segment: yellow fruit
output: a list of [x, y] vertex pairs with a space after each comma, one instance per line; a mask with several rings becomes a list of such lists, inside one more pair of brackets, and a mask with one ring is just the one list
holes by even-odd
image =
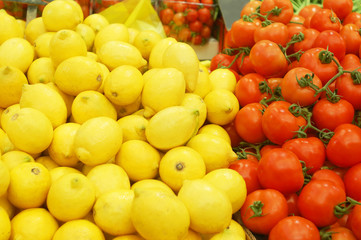
[[21, 31], [22, 32], [21, 36], [25, 36], [25, 33], [26, 21], [22, 19], [16, 19], [16, 22], [20, 25]]
[[54, 76], [55, 70], [52, 62], [50, 58], [48, 57], [40, 57], [32, 62], [27, 72], [27, 77], [30, 84], [40, 83], [44, 83], [53, 82], [54, 80]]
[[36, 162], [40, 163], [50, 171], [50, 170], [54, 168], [59, 167], [59, 165], [49, 156], [41, 156], [37, 158], [36, 157], [35, 162]]
[[131, 219], [135, 228], [140, 235], [146, 239], [169, 240], [183, 239], [187, 234], [190, 222], [189, 214], [186, 207], [178, 197], [173, 194], [169, 194], [165, 192], [143, 189], [134, 189], [135, 196], [131, 210]]
[[3, 154], [4, 154], [15, 149], [15, 147], [8, 137], [8, 136], [0, 127], [0, 153]]
[[76, 26], [83, 21], [76, 8], [72, 4], [67, 1], [52, 1], [44, 7], [42, 14], [44, 24], [47, 31], [53, 31], [55, 32], [64, 29], [75, 29]]
[[54, 82], [59, 88], [59, 89], [67, 94], [75, 96], [79, 94], [80, 92], [88, 90], [97, 90], [100, 86], [102, 81], [101, 74], [101, 69], [97, 63], [91, 59], [84, 56], [74, 56], [76, 57], [71, 57], [63, 61], [56, 69], [54, 76]]
[[113, 240], [143, 240], [145, 239], [140, 236], [136, 235], [122, 235], [124, 236], [119, 236], [112, 239]]
[[159, 168], [159, 174], [163, 182], [164, 182], [173, 189], [177, 193], [182, 186], [185, 179], [198, 179], [203, 177], [206, 173], [206, 167], [203, 159], [201, 155], [190, 147], [182, 146], [181, 147], [177, 147], [170, 150], [162, 157]]
[[57, 33], [53, 32], [45, 32], [37, 37], [34, 41], [34, 46], [35, 52], [37, 57], [50, 57], [50, 43], [52, 39], [55, 35]]
[[167, 47], [174, 43], [178, 42], [177, 41], [176, 39], [169, 37], [164, 39], [163, 39], [156, 43], [149, 55], [149, 68], [151, 69], [155, 68], [159, 68], [163, 67], [163, 54]]
[[11, 228], [12, 226], [11, 235], [11, 239], [29, 239], [46, 240], [51, 239], [58, 228], [59, 227], [57, 222], [54, 218], [48, 211], [43, 208], [32, 208], [30, 209], [23, 210], [16, 215], [11, 221]]
[[53, 128], [51, 122], [43, 113], [38, 110], [31, 108], [22, 108], [11, 116], [10, 120], [7, 124], [7, 128], [6, 133], [8, 134], [9, 138], [16, 148], [17, 148], [28, 153], [34, 154], [39, 153], [47, 149], [51, 142], [53, 137]]
[[116, 41], [110, 41], [103, 44], [97, 51], [100, 61], [108, 67], [111, 72], [114, 69], [119, 66], [126, 65], [130, 65], [140, 69], [144, 68], [147, 64], [147, 62], [142, 56], [139, 50], [132, 45], [126, 42]]
[[119, 105], [127, 105], [132, 103], [136, 101], [139, 96], [141, 95], [144, 83], [142, 75], [140, 71], [136, 67], [129, 65], [122, 65], [112, 70], [108, 75], [106, 80], [104, 84], [104, 95], [113, 103]]
[[181, 106], [184, 106], [188, 108], [193, 110], [197, 110], [199, 113], [199, 127], [201, 127], [204, 123], [206, 119], [207, 114], [207, 110], [206, 105], [202, 98], [198, 95], [193, 93], [186, 93], [184, 96], [182, 103], [181, 101]]
[[213, 235], [210, 239], [211, 240], [231, 240], [235, 239], [240, 240], [244, 240], [248, 239], [242, 226], [237, 222], [232, 219], [230, 225], [225, 229], [221, 232]]
[[0, 30], [1, 28], [0, 35], [0, 45], [5, 41], [11, 38], [15, 38], [19, 37], [19, 38], [23, 37], [21, 28], [19, 24], [17, 23], [15, 18], [7, 13], [5, 10], [6, 9], [0, 9]]
[[110, 41], [114, 41], [129, 42], [129, 34], [128, 29], [124, 24], [120, 23], [112, 23], [102, 28], [96, 35], [94, 41], [94, 45], [96, 52], [100, 49], [103, 44]]
[[10, 151], [3, 154], [1, 158], [2, 162], [6, 165], [10, 172], [10, 170], [11, 170], [15, 167], [23, 163], [29, 162], [33, 162], [35, 161], [33, 157], [29, 154], [28, 153], [16, 150], [12, 150], [14, 151]]
[[48, 193], [47, 202], [47, 206], [51, 214], [57, 219], [64, 222], [84, 217], [91, 209], [95, 201], [95, 189], [91, 181], [87, 177], [82, 174], [78, 173], [68, 173], [59, 178], [52, 183]]
[[232, 71], [231, 71], [228, 69], [218, 68], [220, 69], [216, 69], [210, 73], [209, 77], [211, 84], [211, 90], [218, 89], [223, 89], [228, 90], [232, 92], [234, 92], [236, 84], [236, 78]]
[[95, 240], [105, 240], [104, 234], [102, 232], [95, 224], [87, 220], [81, 219], [77, 219], [79, 220], [74, 220], [67, 222], [60, 227], [59, 228], [54, 235], [53, 239], [51, 240], [90, 240], [88, 239]]
[[90, 90], [88, 91], [84, 91], [78, 94], [75, 98], [72, 105], [72, 114], [76, 123], [82, 124], [89, 119], [96, 117], [105, 116], [117, 120], [117, 113], [115, 108], [109, 100], [102, 94], [96, 91]]
[[[55, 68], [63, 61], [71, 57], [78, 56], [87, 56], [87, 47], [84, 41], [78, 33], [72, 30], [63, 29], [59, 31], [54, 35], [49, 44], [49, 53]], [[63, 2], [61, 1], [55, 1], [58, 2]]]
[[186, 84], [186, 88], [188, 92], [193, 92], [196, 86], [199, 73], [199, 61], [197, 55], [195, 51], [191, 46], [186, 43], [181, 42], [177, 42], [172, 44], [166, 48], [162, 57], [162, 63], [163, 67], [168, 67], [175, 68], [182, 72], [183, 72]]
[[119, 119], [125, 116], [131, 115], [132, 114], [139, 110], [141, 106], [141, 96], [139, 96], [136, 100], [135, 102], [125, 105], [119, 105], [113, 104], [116, 109], [118, 118]]
[[237, 155], [233, 151], [231, 145], [223, 139], [217, 136], [201, 133], [203, 134], [198, 134], [191, 138], [187, 144], [187, 145], [195, 150], [200, 153], [204, 160], [206, 167], [207, 173], [216, 169], [228, 167], [229, 163], [233, 162], [233, 161], [237, 160]]
[[10, 175], [10, 184], [8, 190], [8, 199], [15, 207], [24, 209], [28, 208], [32, 208], [39, 207], [45, 202], [49, 188], [51, 184], [51, 180], [49, 170], [39, 163], [33, 162], [27, 162], [16, 166], [11, 170]]
[[50, 82], [46, 84], [55, 90], [60, 94], [64, 101], [66, 105], [67, 109], [67, 116], [68, 118], [71, 114], [71, 108], [74, 98], [74, 96], [67, 94], [60, 90], [54, 83], [55, 82]]
[[148, 124], [148, 120], [142, 116], [136, 115], [129, 115], [121, 118], [117, 121], [120, 126], [121, 126], [123, 134], [123, 142], [125, 142], [131, 140], [141, 140], [146, 141], [145, 132], [145, 130]]
[[208, 93], [204, 99], [207, 107], [207, 120], [211, 123], [221, 125], [225, 125], [233, 121], [236, 115], [239, 110], [239, 104], [238, 100], [235, 95], [231, 92], [227, 90], [223, 89], [215, 89]]
[[0, 103], [0, 107], [2, 108], [6, 108], [14, 104], [19, 103], [21, 95], [23, 85], [28, 83], [27, 79], [23, 72], [22, 72], [18, 69], [15, 67], [7, 66], [3, 66], [1, 67], [0, 68], [0, 97], [1, 95]]
[[34, 59], [34, 47], [26, 40], [22, 38], [11, 38], [2, 43], [0, 47], [0, 66], [11, 66], [17, 68], [23, 72], [25, 73]]
[[[102, 63], [98, 62], [98, 64], [100, 67], [102, 71], [101, 70], [101, 75], [103, 80], [100, 87], [96, 90], [99, 91], [100, 93], [104, 93], [104, 84], [108, 75], [110, 72], [108, 68]], [[97, 61], [99, 61], [98, 55], [96, 55], [97, 57]]]
[[127, 190], [118, 190], [106, 193], [101, 195], [96, 201], [93, 208], [93, 214], [96, 225], [100, 227], [103, 231], [114, 236], [129, 234], [135, 233], [136, 231], [131, 221], [131, 208], [134, 197], [134, 192], [131, 190]]
[[80, 174], [82, 173], [78, 170], [74, 168], [70, 167], [65, 167], [59, 166], [61, 167], [54, 168], [50, 170], [51, 180], [52, 184], [54, 182], [61, 177], [67, 174], [72, 173], [76, 173]]
[[115, 159], [116, 163], [123, 168], [129, 177], [131, 181], [135, 182], [140, 180], [154, 178], [157, 176], [159, 167], [160, 157], [158, 150], [153, 147], [148, 143], [144, 141], [140, 140], [130, 140], [123, 143]]
[[2, 113], [6, 110], [4, 108], [0, 108], [0, 129], [2, 127], [1, 124], [1, 119]]
[[129, 39], [129, 43], [133, 45], [134, 45], [134, 40], [136, 36], [137, 36], [140, 31], [138, 29], [130, 27], [128, 27]]
[[75, 136], [74, 143], [74, 147], [77, 158], [82, 162], [87, 165], [93, 166], [101, 164], [106, 162], [116, 155], [119, 150], [122, 143], [122, 131], [118, 123], [114, 120], [108, 117], [97, 117], [88, 120], [82, 124]]
[[1, 122], [2, 128], [5, 132], [6, 131], [8, 122], [9, 122], [13, 114], [19, 110], [20, 110], [20, 104], [18, 103], [11, 105], [4, 110], [2, 115], [1, 116]]
[[89, 26], [94, 30], [95, 34], [96, 34], [102, 29], [108, 25], [109, 25], [109, 23], [107, 19], [102, 15], [97, 13], [94, 13], [88, 16], [84, 19], [83, 23]]
[[[4, 209], [7, 214], [8, 215], [11, 220], [15, 214], [15, 207], [11, 204], [7, 198], [7, 194], [3, 194], [5, 195], [0, 196], [0, 208]], [[2, 222], [1, 220], [0, 222]], [[1, 232], [0, 234], [1, 236]]]
[[[155, 147], [160, 150], [168, 150], [175, 147], [183, 145], [193, 136], [198, 129], [198, 120], [199, 112], [187, 108], [182, 106], [172, 106], [164, 109], [155, 114], [149, 121], [148, 125], [146, 129], [146, 137], [149, 143]], [[173, 121], [169, 121], [170, 118]]]
[[146, 179], [135, 182], [131, 187], [131, 189], [135, 191], [137, 189], [142, 190], [161, 191], [165, 192], [168, 194], [173, 194], [174, 196], [174, 192], [173, 191], [168, 185], [161, 181], [156, 179]]
[[200, 234], [196, 232], [191, 229], [190, 230], [189, 228], [188, 233], [185, 239], [183, 240], [202, 240], [202, 238]]
[[162, 38], [162, 36], [158, 33], [152, 30], [145, 30], [140, 32], [139, 32], [135, 38], [134, 41], [133, 45], [138, 49], [139, 49], [144, 59], [148, 60], [151, 52], [153, 48]]
[[209, 72], [207, 68], [203, 65], [200, 62], [199, 66], [199, 70], [197, 83], [193, 92], [193, 93], [198, 95], [203, 98], [211, 91], [211, 83], [209, 77]]
[[36, 109], [40, 111], [51, 121], [53, 128], [55, 128], [62, 124], [66, 123], [67, 117], [67, 108], [65, 103], [63, 99], [57, 91], [50, 87], [46, 84], [42, 83], [35, 83], [37, 84], [25, 85], [23, 87], [22, 95], [20, 99], [20, 108], [32, 108]]
[[79, 3], [73, 0], [63, 0], [61, 1], [66, 1], [71, 4], [78, 14], [80, 19], [81, 19], [82, 22], [84, 18], [84, 16], [83, 11], [81, 5], [80, 7]]
[[[4, 162], [0, 159], [0, 180], [1, 178], [0, 185], [0, 196], [3, 196], [7, 191], [8, 187], [10, 183], [10, 173], [8, 168]], [[0, 156], [1, 158], [1, 153]]]
[[0, 208], [0, 223], [1, 221], [0, 230], [0, 240], [7, 240], [10, 238], [11, 230], [11, 224], [10, 219], [6, 211], [1, 207]]
[[85, 41], [87, 48], [88, 51], [91, 51], [92, 49], [95, 37], [95, 33], [93, 29], [90, 26], [83, 23], [76, 25], [75, 31], [82, 37], [82, 39]]
[[197, 134], [201, 134], [201, 133], [214, 135], [222, 138], [230, 144], [231, 144], [231, 140], [229, 135], [225, 129], [223, 127], [216, 124], [206, 124], [199, 129]]
[[92, 52], [87, 51], [89, 52], [87, 52], [87, 57], [93, 60], [98, 62], [99, 64], [98, 60], [99, 61], [98, 55], [96, 53]]
[[47, 31], [44, 24], [43, 19], [42, 17], [36, 17], [28, 22], [25, 28], [25, 39], [27, 40], [33, 45], [35, 40], [42, 34], [46, 32], [48, 32]]

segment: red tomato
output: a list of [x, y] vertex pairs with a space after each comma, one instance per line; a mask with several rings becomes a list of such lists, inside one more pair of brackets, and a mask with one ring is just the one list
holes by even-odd
[[268, 152], [269, 151], [275, 148], [281, 148], [281, 146], [277, 145], [266, 145], [262, 147], [260, 151], [261, 156], [262, 156]]
[[178, 1], [174, 3], [173, 4], [173, 8], [176, 13], [181, 13], [185, 12], [186, 8], [187, 8], [187, 4], [185, 2]]
[[[282, 23], [278, 22], [275, 22], [265, 27], [261, 27], [257, 28], [256, 29], [254, 33], [254, 42], [258, 42], [262, 40], [269, 40], [277, 44], [279, 44], [285, 47], [289, 39], [288, 34], [288, 29], [286, 25]], [[242, 32], [238, 32], [238, 34], [245, 34]]]
[[198, 9], [200, 2], [199, 0], [188, 0], [186, 1], [187, 3], [188, 8], [194, 9]]
[[168, 25], [163, 25], [163, 29], [167, 37], [170, 36], [171, 31], [171, 27]]
[[335, 185], [339, 187], [345, 191], [345, 185], [342, 178], [334, 171], [329, 169], [321, 169], [317, 171], [312, 175], [312, 180], [327, 180], [332, 181]]
[[313, 15], [310, 21], [310, 28], [313, 28], [321, 32], [325, 30], [332, 30], [338, 32], [339, 32], [341, 27], [341, 23], [337, 16], [334, 12], [329, 9], [321, 9], [316, 12]]
[[305, 20], [306, 19], [302, 16], [298, 14], [294, 14], [291, 19], [291, 20], [287, 25], [287, 26], [291, 26], [298, 25], [302, 26]]
[[174, 14], [173, 19], [175, 26], [183, 26], [181, 25], [185, 24], [186, 19], [185, 18], [185, 17], [182, 12], [176, 12], [178, 13]]
[[169, 8], [164, 8], [166, 9], [161, 10], [159, 14], [161, 22], [166, 25], [170, 23], [173, 20], [174, 14], [173, 10]]
[[319, 33], [320, 32], [312, 28], [308, 28], [303, 31], [304, 37], [304, 38], [302, 41], [298, 42], [293, 45], [294, 51], [294, 52], [301, 51], [306, 51], [312, 48], [313, 44]]
[[200, 33], [202, 29], [203, 25], [199, 20], [197, 20], [189, 23], [189, 27], [192, 32], [195, 32]]
[[212, 16], [210, 10], [207, 8], [202, 8], [198, 10], [199, 17], [198, 17], [201, 22], [203, 23], [207, 23]]
[[357, 25], [360, 29], [361, 27], [361, 14], [357, 12], [351, 12], [350, 14], [346, 16], [346, 17], [343, 21], [343, 25], [349, 24], [351, 23]]
[[231, 37], [231, 31], [226, 31], [224, 39], [224, 45], [223, 43], [224, 47], [223, 45], [224, 50], [226, 48], [235, 48], [237, 47], [232, 38]]
[[300, 10], [299, 15], [305, 18], [305, 19], [309, 17], [312, 17], [313, 15], [313, 14], [322, 9], [320, 6], [314, 4], [310, 4], [305, 6]]
[[211, 34], [211, 28], [209, 26], [205, 25], [204, 25], [201, 30], [201, 36], [206, 39], [210, 38]]
[[189, 28], [185, 27], [181, 29], [178, 34], [178, 40], [183, 42], [187, 42], [190, 41], [192, 36], [191, 37], [191, 32]]
[[251, 62], [250, 63], [249, 55], [246, 55], [243, 53], [237, 58], [236, 63], [237, 67], [240, 74], [245, 75], [251, 73], [255, 73], [255, 71]]
[[347, 224], [357, 239], [361, 239], [361, 227], [360, 229], [361, 223], [361, 205], [356, 205], [353, 209], [349, 215], [347, 222]]
[[260, 7], [260, 14], [265, 15], [270, 11], [276, 7], [281, 11], [277, 14], [270, 14], [268, 17], [269, 20], [276, 22], [280, 22], [284, 24], [288, 24], [290, 21], [293, 15], [293, 6], [290, 0], [263, 0], [263, 1]]
[[[225, 54], [221, 53], [217, 53], [211, 60], [210, 69], [212, 71], [223, 66], [226, 67], [231, 66], [229, 65], [233, 62], [234, 56], [232, 56]], [[235, 64], [233, 64], [230, 68], [236, 71], [237, 71], [237, 65]]]
[[203, 39], [202, 36], [198, 35], [195, 35], [191, 37], [191, 43], [195, 45], [199, 45], [202, 44]]
[[361, 200], [361, 193], [360, 189], [361, 181], [361, 163], [360, 163], [358, 164], [357, 164], [348, 169], [344, 176], [343, 180], [345, 185], [347, 196], [357, 200]]
[[355, 236], [352, 231], [345, 227], [333, 227], [329, 229], [324, 233], [324, 235], [328, 234], [327, 235], [331, 236], [330, 240], [357, 240]]
[[338, 32], [331, 30], [327, 30], [320, 32], [320, 33], [317, 37], [314, 42], [313, 47], [320, 47], [326, 49], [327, 49], [333, 53], [337, 59], [341, 61], [344, 57], [346, 53], [346, 46], [345, 42], [342, 37]]
[[320, 235], [318, 230], [314, 223], [305, 218], [298, 216], [290, 216], [283, 219], [277, 223], [271, 231], [269, 235], [268, 240], [292, 240], [296, 239], [309, 240], [320, 240]]
[[198, 11], [192, 8], [188, 9], [186, 11], [186, 18], [189, 23], [191, 23], [197, 20], [198, 18]]
[[242, 140], [238, 134], [237, 133], [235, 127], [234, 121], [231, 122], [231, 123], [222, 126], [227, 132], [231, 140], [231, 146], [234, 147], [238, 146], [239, 144]]
[[340, 34], [345, 43], [346, 49], [346, 53], [359, 54], [359, 52], [361, 41], [361, 37], [359, 33], [359, 27], [355, 24], [348, 24], [344, 25], [340, 32]]
[[250, 1], [246, 3], [242, 9], [240, 14], [240, 18], [241, 18], [245, 15], [249, 16], [253, 13], [255, 13], [257, 8], [262, 4], [262, 1], [256, 0], [252, 1]]
[[357, 55], [353, 54], [346, 54], [344, 58], [340, 63], [344, 70], [349, 70], [351, 71], [356, 69], [360, 67], [361, 67], [361, 63], [359, 57]]
[[272, 189], [261, 189], [253, 192], [247, 195], [246, 199], [240, 211], [242, 221], [246, 227], [255, 233], [262, 234], [269, 234], [271, 230], [278, 222], [286, 217], [288, 213], [288, 209], [287, 202], [283, 194], [276, 190]]
[[329, 9], [331, 10], [342, 20], [349, 14], [352, 12], [353, 6], [353, 1], [351, 0], [323, 0], [323, 8], [325, 9]]
[[240, 78], [240, 79], [236, 84], [235, 91], [235, 95], [237, 98], [239, 102], [240, 106], [245, 106], [250, 103], [257, 103], [263, 99], [268, 97], [268, 93], [262, 93], [259, 86], [261, 82], [262, 82], [267, 80], [261, 75], [257, 73], [252, 73], [245, 75]]
[[[306, 29], [303, 25], [299, 24], [289, 24], [287, 25], [288, 33], [288, 41], [290, 41], [293, 36], [298, 34], [302, 32], [303, 33], [304, 33]], [[292, 44], [291, 46], [293, 46]]]
[[354, 109], [356, 110], [360, 110], [361, 108], [361, 84], [357, 84], [356, 77], [355, 79], [348, 73], [341, 75], [340, 77], [336, 79], [336, 84], [335, 86], [338, 92], [336, 93], [353, 105]]
[[285, 197], [287, 201], [288, 207], [288, 216], [300, 216], [299, 211], [297, 207], [298, 196], [297, 193], [292, 193], [290, 194], [284, 194]]
[[257, 19], [252, 22], [249, 22], [242, 19], [239, 19], [233, 23], [230, 31], [231, 37], [236, 47], [251, 47], [255, 44], [254, 35], [256, 29], [260, 28], [259, 21]]
[[247, 190], [247, 194], [249, 194], [259, 189], [261, 189], [261, 186], [259, 182], [257, 174], [258, 164], [258, 160], [256, 159], [242, 159], [231, 163], [229, 166], [229, 168], [237, 171], [242, 176], [246, 183]]

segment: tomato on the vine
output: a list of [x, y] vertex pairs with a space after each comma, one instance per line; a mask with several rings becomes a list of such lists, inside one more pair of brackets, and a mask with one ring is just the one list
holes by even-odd
[[351, 0], [323, 0], [323, 8], [332, 10], [337, 15], [339, 19], [343, 20], [346, 16], [352, 12], [353, 6], [353, 1]]
[[314, 42], [313, 47], [318, 47], [322, 48], [327, 49], [334, 54], [336, 58], [340, 61], [343, 59], [346, 53], [346, 46], [345, 42], [342, 37], [339, 33], [333, 30], [327, 30], [320, 32], [320, 33], [317, 37]]
[[246, 53], [241, 53], [237, 59], [236, 61], [236, 65], [240, 74], [245, 75], [251, 73], [255, 73], [255, 71], [251, 62], [250, 63], [249, 55], [244, 54]]
[[276, 13], [272, 13], [268, 16], [268, 20], [270, 20], [276, 22], [280, 22], [284, 24], [288, 24], [290, 21], [293, 15], [293, 6], [290, 0], [263, 0], [261, 5], [260, 8], [260, 12], [262, 15], [266, 15], [269, 11], [271, 11], [276, 8], [278, 8], [277, 9]]
[[361, 227], [360, 229], [361, 223], [361, 205], [356, 205], [354, 207], [349, 215], [347, 222], [347, 226], [349, 227], [357, 239], [361, 239]]
[[343, 179], [345, 186], [347, 195], [352, 198], [359, 201], [360, 199], [361, 201], [361, 193], [360, 189], [361, 181], [361, 163], [359, 163], [349, 168], [345, 174], [343, 178]]
[[314, 172], [312, 176], [312, 180], [327, 180], [332, 181], [335, 185], [339, 187], [345, 191], [345, 185], [342, 178], [334, 171], [330, 169], [319, 169], [318, 171]]
[[299, 13], [300, 16], [304, 17], [305, 21], [304, 19], [303, 25], [307, 28], [311, 27], [310, 26], [310, 22], [312, 18], [315, 13], [322, 9], [320, 6], [313, 4], [309, 4], [311, 5], [307, 5], [302, 8]]
[[325, 232], [321, 237], [323, 237], [326, 239], [327, 236], [331, 236], [330, 240], [357, 240], [355, 236], [351, 230], [345, 227], [332, 227], [326, 231]]
[[301, 51], [306, 51], [312, 48], [313, 44], [319, 33], [319, 31], [315, 29], [311, 28], [307, 28], [302, 32], [304, 36], [304, 38], [302, 41], [294, 43], [293, 46], [294, 52]]
[[352, 12], [348, 15], [347, 15], [343, 21], [343, 23], [344, 25], [349, 24], [351, 23], [357, 25], [360, 29], [361, 27], [361, 14], [357, 12]]
[[345, 73], [338, 78], [336, 79], [335, 86], [337, 90], [337, 94], [341, 96], [342, 98], [346, 100], [352, 104], [355, 110], [361, 110], [361, 86], [359, 77], [356, 76], [358, 75], [354, 75], [349, 73]]
[[262, 1], [256, 0], [252, 1], [248, 1], [242, 9], [240, 14], [240, 18], [241, 18], [246, 15], [246, 16], [250, 16], [252, 13], [256, 12], [256, 10], [262, 3]]
[[313, 28], [321, 32], [325, 30], [335, 30], [333, 31], [339, 32], [341, 28], [341, 23], [339, 19], [335, 13], [332, 10], [328, 9], [320, 9], [314, 13], [310, 21], [310, 28]]
[[[269, 40], [277, 44], [279, 44], [285, 47], [289, 39], [288, 30], [287, 26], [284, 24], [279, 22], [275, 22], [263, 27], [258, 27], [254, 32], [254, 42], [258, 42], [262, 40]], [[241, 32], [243, 33], [237, 33], [242, 35], [245, 33]]]
[[230, 32], [231, 37], [236, 47], [251, 47], [255, 44], [254, 35], [256, 29], [260, 28], [260, 20], [256, 19], [252, 21], [248, 21], [244, 20], [242, 18], [240, 19], [235, 21], [232, 25]]
[[261, 92], [260, 88], [260, 84], [263, 82], [266, 83], [266, 79], [261, 75], [257, 73], [250, 73], [240, 78], [240, 80], [236, 83], [235, 94], [239, 102], [240, 106], [245, 106], [250, 103], [257, 103], [263, 99], [268, 97], [268, 96], [267, 92]]
[[212, 71], [218, 68], [223, 67], [227, 67], [232, 69], [236, 71], [237, 71], [237, 67], [236, 64], [230, 65], [232, 64], [235, 57], [236, 56], [232, 56], [222, 53], [218, 53], [211, 59], [210, 70]]
[[348, 53], [357, 54], [358, 56], [361, 43], [361, 37], [359, 32], [360, 28], [355, 24], [350, 24], [352, 23], [344, 25], [340, 32], [340, 34], [345, 43], [346, 49], [346, 54]]

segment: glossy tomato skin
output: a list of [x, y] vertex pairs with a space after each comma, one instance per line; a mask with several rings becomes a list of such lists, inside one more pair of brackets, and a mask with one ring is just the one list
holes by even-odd
[[223, 66], [226, 67], [228, 67], [236, 71], [237, 71], [237, 67], [236, 64], [231, 65], [231, 67], [229, 67], [232, 62], [233, 62], [234, 56], [226, 55], [228, 54], [218, 53], [211, 59], [210, 70], [212, 71]]
[[344, 176], [343, 180], [345, 185], [347, 195], [352, 198], [357, 200], [361, 200], [361, 193], [360, 189], [361, 183], [361, 163], [357, 164], [348, 169]]
[[290, 194], [284, 194], [285, 197], [287, 201], [288, 207], [288, 216], [299, 216], [300, 214], [297, 205], [298, 197], [297, 193], [292, 193]]
[[266, 15], [268, 11], [270, 11], [276, 7], [282, 9], [280, 14], [276, 15], [272, 14], [269, 15], [268, 19], [275, 22], [280, 22], [284, 24], [288, 24], [290, 21], [293, 15], [293, 6], [290, 0], [264, 0], [263, 1], [260, 7], [260, 13], [264, 15]]
[[356, 69], [360, 67], [361, 67], [361, 64], [360, 59], [357, 55], [353, 54], [346, 54], [344, 58], [340, 63], [344, 70], [349, 70], [351, 71]]
[[336, 185], [345, 191], [345, 185], [342, 178], [334, 171], [329, 169], [321, 169], [317, 171], [312, 175], [312, 180], [327, 180], [331, 181]]
[[222, 126], [227, 132], [231, 140], [231, 146], [234, 147], [238, 146], [239, 144], [242, 140], [241, 138], [236, 131], [234, 121], [231, 122], [231, 123]]
[[320, 47], [325, 49], [328, 48], [328, 50], [332, 52], [339, 61], [341, 61], [344, 57], [346, 53], [346, 46], [345, 42], [342, 37], [339, 33], [333, 30], [327, 30], [320, 32], [320, 33], [317, 37], [314, 42], [313, 47]]
[[320, 32], [327, 30], [332, 30], [338, 32], [340, 31], [341, 27], [341, 23], [336, 14], [329, 9], [320, 9], [320, 10], [314, 13], [310, 21], [310, 28], [314, 28]]
[[361, 42], [361, 37], [359, 33], [359, 27], [355, 24], [345, 24], [347, 25], [343, 25], [343, 27], [340, 32], [340, 34], [345, 43], [346, 49], [346, 54], [348, 53], [357, 54], [358, 56]]
[[263, 93], [260, 91], [259, 84], [264, 81], [266, 81], [266, 79], [261, 75], [257, 73], [252, 73], [245, 75], [239, 79], [239, 80], [236, 84], [235, 91], [235, 95], [237, 98], [239, 102], [240, 106], [244, 106], [250, 103], [257, 103], [263, 99], [268, 97], [268, 93]]
[[286, 25], [282, 23], [278, 22], [274, 22], [267, 26], [257, 28], [254, 33], [254, 42], [258, 42], [262, 40], [269, 40], [277, 44], [279, 44], [285, 47], [289, 39], [288, 34], [288, 29]]
[[270, 240], [292, 240], [296, 239], [309, 240], [320, 240], [319, 230], [312, 222], [305, 218], [298, 216], [290, 216], [283, 219], [275, 225], [275, 226], [271, 231], [268, 238]]
[[255, 69], [254, 71], [253, 66], [250, 60], [249, 55], [245, 55], [243, 52], [237, 59], [236, 61], [236, 65], [240, 74], [245, 75], [251, 73], [255, 73]]
[[347, 222], [347, 225], [351, 230], [357, 239], [361, 239], [361, 227], [360, 229], [361, 223], [361, 205], [356, 205], [353, 209], [349, 215]]
[[331, 227], [330, 229], [325, 232], [331, 232], [331, 240], [357, 240], [355, 236], [352, 231], [345, 227]]
[[254, 0], [256, 1], [251, 1], [247, 2], [241, 11], [240, 15], [240, 19], [241, 18], [245, 15], [249, 16], [250, 15], [255, 12], [256, 12], [256, 10], [262, 3], [262, 1]]
[[241, 159], [234, 162], [229, 165], [229, 168], [235, 170], [242, 176], [246, 183], [247, 190], [247, 194], [249, 194], [259, 189], [261, 189], [261, 186], [259, 182], [257, 173], [258, 165], [258, 160], [256, 159]]
[[[240, 211], [242, 220], [245, 226], [253, 232], [255, 233], [267, 235], [276, 224], [281, 220], [286, 217], [288, 213], [288, 209], [287, 202], [283, 194], [276, 190], [272, 189], [261, 189], [253, 192], [247, 195], [246, 199]], [[262, 215], [258, 217], [251, 217], [255, 214], [251, 207], [256, 201], [260, 201], [263, 205], [262, 210]]]
[[261, 148], [260, 152], [261, 156], [262, 156], [268, 152], [269, 151], [275, 148], [281, 148], [281, 146], [279, 145], [267, 144], [269, 145], [265, 145]]
[[236, 47], [251, 47], [255, 44], [254, 35], [256, 29], [260, 28], [260, 20], [256, 19], [252, 22], [246, 21], [241, 18], [233, 23], [230, 32], [232, 40], [234, 43]]
[[298, 42], [293, 45], [294, 52], [301, 51], [306, 51], [312, 48], [313, 44], [319, 33], [319, 31], [315, 29], [311, 28], [308, 28], [303, 31], [304, 37], [304, 38], [302, 41]]
[[354, 81], [349, 73], [346, 73], [337, 78], [335, 83], [335, 87], [337, 90], [337, 94], [347, 101], [352, 104], [355, 110], [361, 110], [361, 84], [354, 84]]
[[335, 12], [335, 13], [339, 18], [339, 19], [343, 20], [346, 16], [352, 12], [353, 5], [353, 1], [351, 0], [336, 0], [338, 1], [332, 0], [323, 0], [323, 8], [326, 9], [330, 9]]
[[347, 15], [343, 21], [344, 26], [345, 25], [351, 23], [357, 25], [360, 29], [361, 25], [361, 14], [357, 12], [352, 12], [348, 15]]
[[300, 10], [299, 15], [305, 18], [305, 19], [311, 16], [312, 18], [313, 14], [322, 9], [320, 6], [314, 4], [310, 4], [308, 5], [307, 5]]

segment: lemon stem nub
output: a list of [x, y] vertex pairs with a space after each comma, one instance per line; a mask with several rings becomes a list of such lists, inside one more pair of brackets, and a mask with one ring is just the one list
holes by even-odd
[[184, 167], [184, 163], [180, 162], [176, 164], [176, 169], [179, 171], [183, 170], [185, 166]]
[[37, 168], [32, 168], [31, 171], [33, 173], [36, 175], [38, 175], [40, 172], [41, 171]]

